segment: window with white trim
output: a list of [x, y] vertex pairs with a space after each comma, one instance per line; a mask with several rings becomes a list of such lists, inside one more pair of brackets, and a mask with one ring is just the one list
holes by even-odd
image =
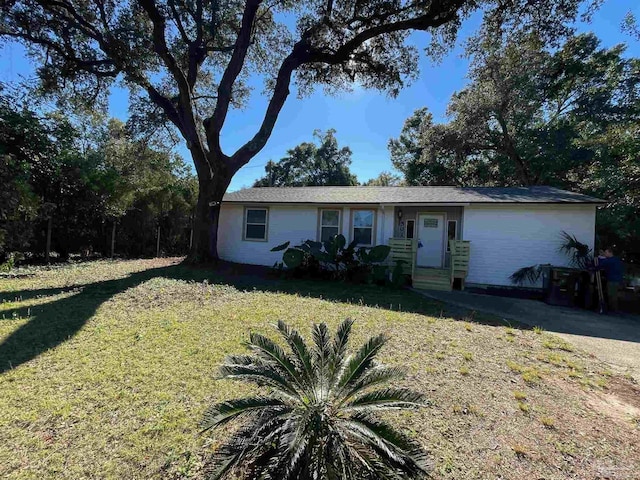
[[245, 211], [244, 234], [244, 240], [259, 241], [267, 241], [268, 208], [246, 208]]
[[447, 225], [447, 244], [446, 251], [448, 252], [450, 251], [450, 247], [449, 240], [456, 240], [457, 238], [457, 220], [448, 220]]
[[319, 238], [321, 242], [327, 241], [340, 233], [341, 211], [338, 209], [320, 209], [320, 222], [319, 227], [320, 231]]
[[375, 210], [354, 210], [352, 218], [352, 238], [356, 241], [358, 246], [373, 246], [374, 238], [374, 232]]

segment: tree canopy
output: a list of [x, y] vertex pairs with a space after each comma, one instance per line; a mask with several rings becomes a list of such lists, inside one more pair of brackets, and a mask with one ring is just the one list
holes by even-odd
[[287, 151], [287, 156], [276, 162], [269, 161], [265, 167], [265, 176], [259, 179], [254, 183], [254, 187], [273, 186], [277, 187], [288, 186], [335, 186], [354, 185], [358, 184], [356, 176], [349, 169], [352, 153], [349, 147], [339, 147], [333, 128], [324, 133], [316, 130], [313, 135], [319, 144], [305, 142]]
[[382, 171], [378, 176], [367, 181], [362, 183], [362, 185], [367, 186], [399, 186], [403, 184], [403, 180], [400, 176], [387, 171]]
[[162, 249], [172, 253], [183, 253], [188, 247], [188, 230], [195, 205], [196, 191], [195, 179], [186, 169], [183, 161], [166, 151], [152, 149], [143, 142], [133, 139], [122, 122], [115, 120], [98, 123], [86, 136], [68, 117], [55, 111], [45, 115], [38, 114], [15, 102], [11, 95], [0, 93], [0, 182], [3, 186], [0, 197], [0, 264], [13, 252], [39, 257], [45, 252], [47, 221], [51, 218], [52, 249], [63, 258], [72, 253], [94, 251], [109, 254], [111, 228], [115, 221], [119, 224], [118, 253], [137, 256], [155, 254], [157, 225], [163, 228]]
[[406, 121], [400, 136], [389, 141], [392, 162], [404, 175], [407, 183], [415, 185], [550, 185], [595, 195], [610, 200], [609, 207], [599, 213], [599, 232], [605, 240], [632, 248], [631, 236], [637, 238], [638, 190], [638, 126], [640, 122], [640, 59], [625, 57], [623, 45], [603, 49], [593, 33], [571, 37], [557, 50], [550, 49], [535, 35], [519, 36], [507, 42], [486, 41], [484, 47], [475, 49], [467, 87], [453, 95], [447, 108], [448, 122], [436, 124], [427, 109], [419, 109]]
[[[536, 30], [552, 39], [565, 33], [579, 6], [580, 0], [507, 0], [453, 0], [426, 2], [419, 0], [376, 0], [352, 2], [337, 0], [274, 1], [128, 0], [58, 0], [54, 2], [25, 1], [4, 3], [0, 11], [0, 37], [23, 41], [37, 65], [44, 90], [67, 94], [72, 99], [104, 100], [106, 90], [119, 80], [131, 89], [132, 109], [138, 122], [151, 130], [168, 120], [184, 139], [191, 154], [200, 181], [192, 259], [217, 258], [217, 229], [220, 201], [234, 174], [263, 148], [288, 97], [294, 77], [298, 93], [304, 95], [320, 84], [329, 92], [347, 87], [354, 82], [394, 94], [417, 74], [418, 50], [407, 41], [411, 30], [430, 32], [433, 41], [429, 52], [437, 54], [453, 44], [462, 21], [477, 9], [483, 8], [485, 24], [497, 34], [517, 29]], [[264, 115], [253, 136], [233, 152], [224, 152], [219, 139], [230, 108], [244, 105], [249, 89], [247, 79], [256, 74], [264, 77], [268, 100]]]

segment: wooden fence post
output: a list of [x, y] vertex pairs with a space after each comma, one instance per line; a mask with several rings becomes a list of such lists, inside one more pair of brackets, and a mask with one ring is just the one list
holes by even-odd
[[46, 247], [45, 258], [47, 266], [50, 262], [51, 239], [52, 223], [52, 217], [51, 214], [48, 218], [47, 223]]
[[157, 230], [157, 239], [156, 252], [156, 256], [157, 258], [160, 257], [160, 234], [161, 230], [160, 229], [160, 225], [158, 225]]
[[116, 220], [114, 219], [113, 221], [111, 239], [111, 245], [110, 258], [114, 258], [115, 249], [116, 229]]

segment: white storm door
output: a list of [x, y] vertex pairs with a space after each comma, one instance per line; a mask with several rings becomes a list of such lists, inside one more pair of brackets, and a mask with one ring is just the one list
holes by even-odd
[[417, 233], [419, 247], [417, 250], [417, 266], [442, 268], [443, 264], [444, 242], [444, 214], [420, 214], [418, 218]]

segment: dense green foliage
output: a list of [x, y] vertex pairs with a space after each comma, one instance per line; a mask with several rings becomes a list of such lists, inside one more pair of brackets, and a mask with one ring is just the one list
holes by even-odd
[[[287, 156], [276, 162], [270, 161], [265, 165], [265, 175], [254, 182], [254, 187], [320, 186], [353, 186], [359, 184], [356, 176], [350, 170], [352, 151], [348, 146], [339, 148], [334, 129], [330, 129], [323, 134], [320, 130], [315, 130], [313, 135], [318, 143], [305, 142], [287, 151]], [[400, 176], [384, 170], [376, 177], [361, 184], [365, 186], [397, 186], [403, 184]]]
[[313, 135], [317, 140], [319, 144], [305, 142], [287, 151], [287, 156], [277, 162], [269, 161], [265, 167], [265, 176], [259, 179], [254, 183], [254, 187], [273, 186], [277, 187], [288, 186], [334, 186], [357, 185], [357, 178], [349, 169], [352, 153], [349, 147], [339, 148], [334, 129], [330, 129], [326, 132], [315, 131]]
[[60, 113], [37, 114], [24, 106], [15, 104], [8, 95], [0, 97], [0, 182], [3, 186], [0, 205], [0, 264], [13, 252], [36, 258], [44, 256], [48, 218], [51, 218], [51, 247], [63, 260], [73, 253], [110, 255], [112, 231], [116, 222], [116, 254], [137, 256], [155, 254], [157, 226], [161, 226], [161, 250], [167, 253], [184, 253], [188, 248], [190, 218], [193, 212], [197, 190], [195, 181], [180, 159], [165, 151], [154, 150], [144, 143], [133, 139], [123, 124], [116, 120], [95, 123], [88, 133]]
[[[282, 263], [274, 265], [280, 270], [285, 266], [292, 275], [299, 277], [305, 277], [346, 280], [356, 283], [364, 282], [385, 284], [388, 279], [388, 266], [383, 264], [389, 255], [391, 250], [388, 245], [379, 245], [372, 247], [358, 247], [358, 241], [354, 240], [347, 245], [346, 239], [342, 234], [338, 234], [323, 242], [307, 240], [299, 245], [291, 246], [289, 241], [272, 248], [271, 251], [276, 252], [283, 251]], [[396, 276], [394, 271], [394, 283], [401, 281]]]
[[362, 185], [367, 186], [398, 186], [403, 185], [403, 181], [400, 176], [387, 171], [382, 171], [378, 176], [367, 181], [362, 183]]
[[228, 478], [300, 479], [377, 479], [426, 478], [428, 467], [425, 453], [418, 442], [403, 434], [378, 416], [378, 412], [423, 406], [427, 403], [421, 393], [401, 388], [383, 387], [387, 382], [403, 377], [403, 369], [377, 364], [375, 357], [389, 339], [384, 335], [373, 336], [353, 354], [347, 353], [353, 320], [344, 320], [332, 338], [325, 323], [315, 324], [312, 331], [313, 343], [310, 347], [298, 332], [282, 321], [278, 321], [277, 328], [290, 350], [290, 354], [274, 341], [258, 333], [251, 333], [247, 345], [252, 355], [229, 355], [220, 369], [221, 378], [244, 381], [269, 388], [269, 394], [235, 399], [213, 405], [206, 413], [203, 425], [205, 430], [226, 425], [234, 420], [242, 419], [242, 425], [217, 448], [212, 458], [211, 479]]
[[481, 185], [500, 186], [523, 185], [550, 185], [597, 196], [610, 202], [598, 214], [598, 230], [602, 243], [615, 243], [630, 256], [639, 256], [640, 222], [640, 60], [624, 56], [624, 47], [602, 48], [597, 38], [590, 33], [570, 38], [559, 50], [551, 50], [535, 35], [515, 36], [508, 42], [485, 40], [471, 50], [472, 64], [469, 74], [470, 84], [451, 98], [448, 108], [448, 122], [437, 124], [426, 109], [417, 110], [406, 122], [400, 137], [389, 142], [392, 162], [404, 175], [407, 183], [413, 185]]

